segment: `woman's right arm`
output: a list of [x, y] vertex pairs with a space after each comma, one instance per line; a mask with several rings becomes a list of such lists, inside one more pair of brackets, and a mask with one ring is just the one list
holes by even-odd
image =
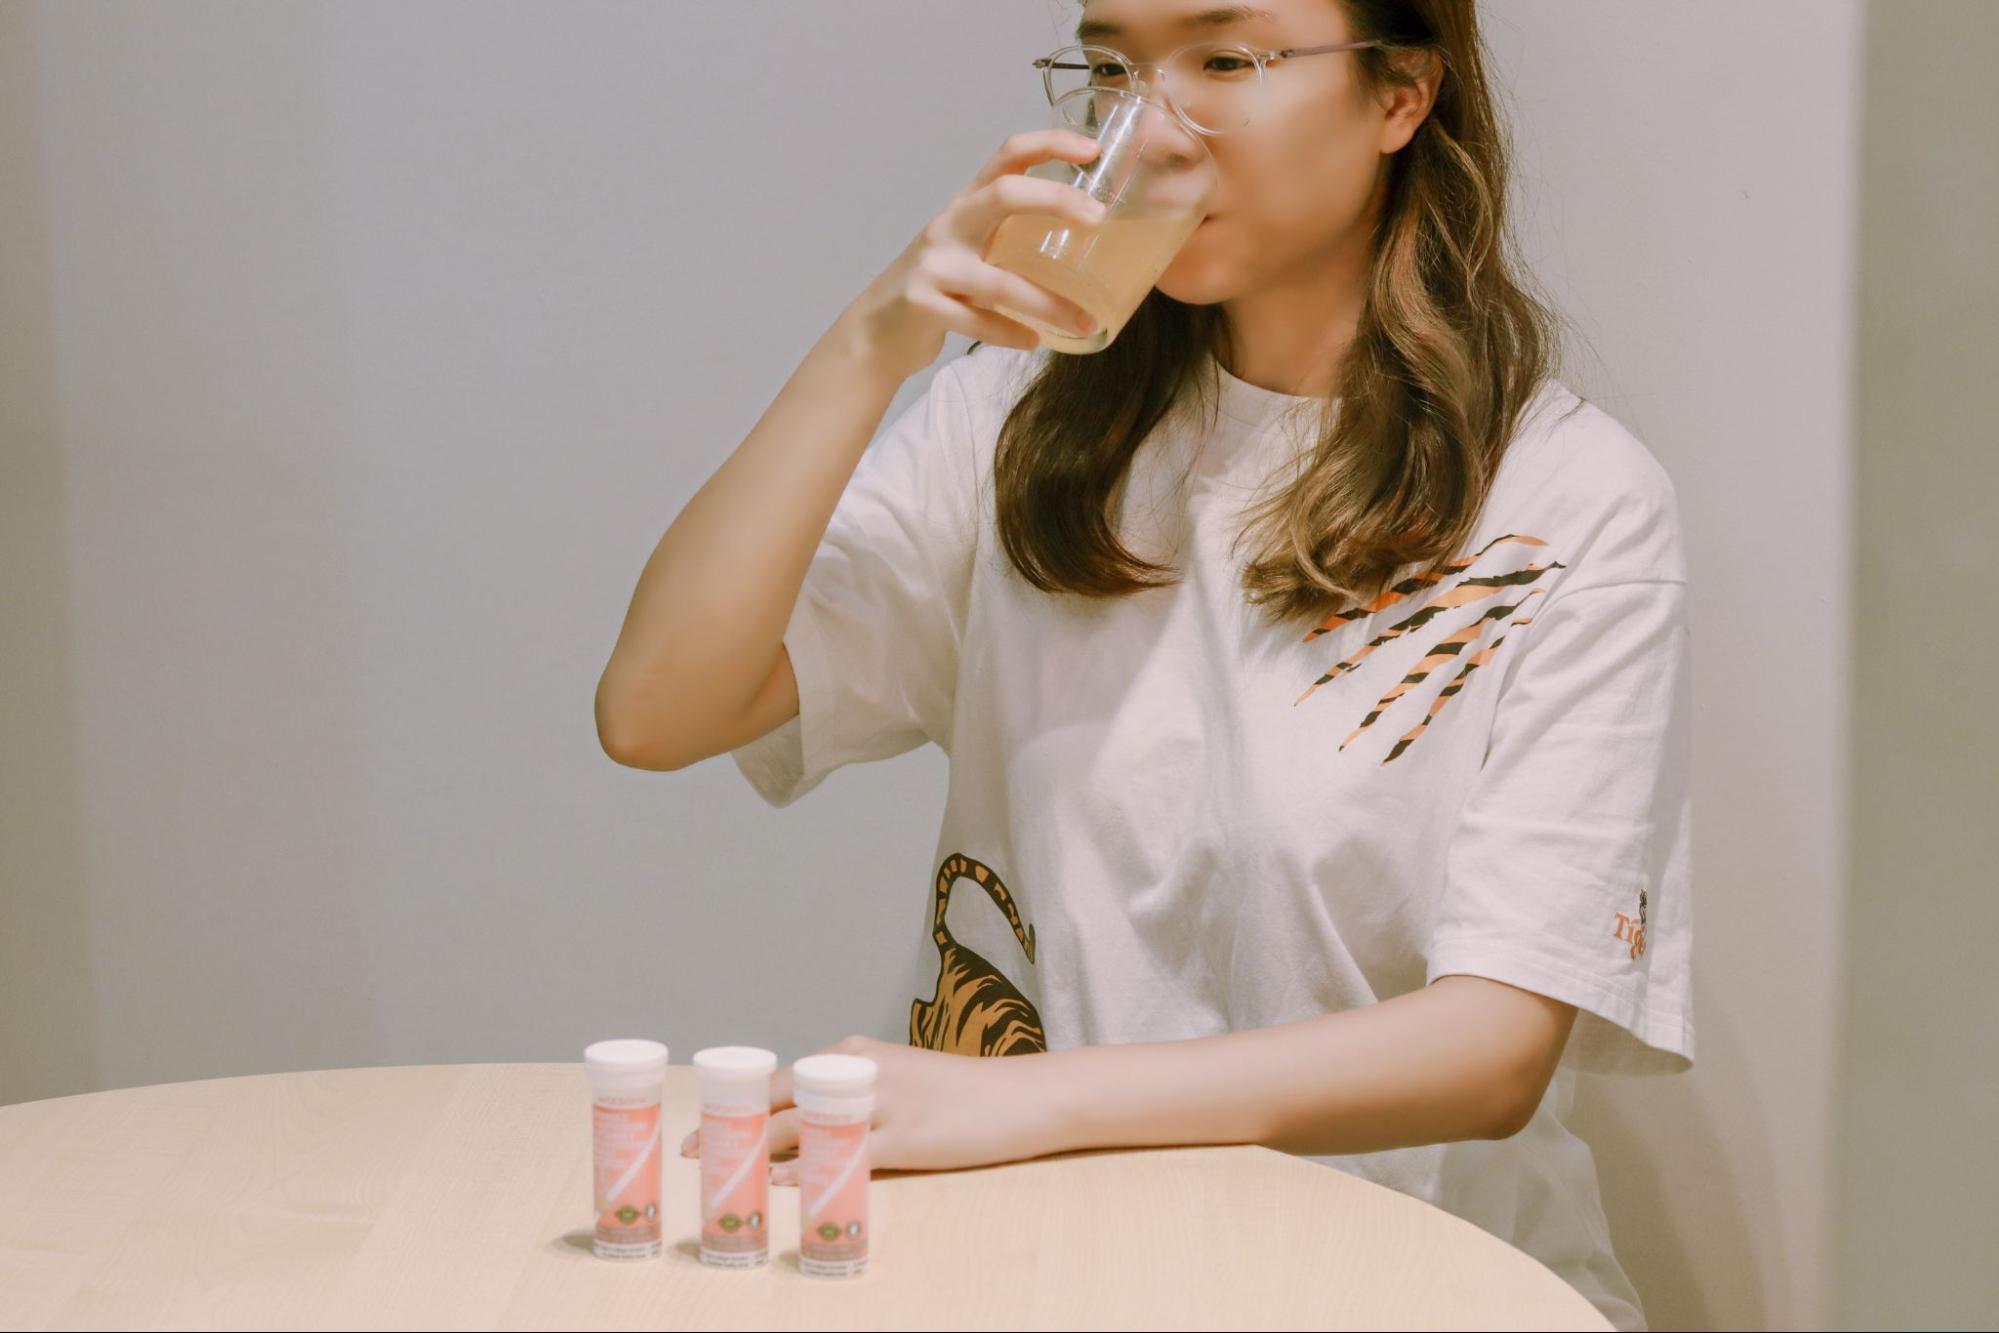
[[986, 239], [1007, 213], [1053, 212], [1084, 226], [1095, 223], [1094, 201], [1073, 186], [1021, 175], [1022, 168], [1045, 159], [1088, 160], [1098, 145], [1080, 132], [1053, 129], [1013, 135], [975, 177], [823, 334], [747, 436], [672, 521], [643, 570], [594, 700], [598, 735], [605, 752], [623, 765], [654, 770], [674, 770], [749, 743], [796, 715], [800, 702], [783, 635], [809, 567], [849, 480], [903, 381], [935, 360], [949, 331], [1015, 348], [1038, 347], [1036, 332], [991, 310], [1000, 301], [1072, 328], [1081, 312], [1074, 304], [980, 258]]

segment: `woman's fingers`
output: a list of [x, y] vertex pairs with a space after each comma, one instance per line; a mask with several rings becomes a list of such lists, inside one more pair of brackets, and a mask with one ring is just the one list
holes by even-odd
[[[941, 253], [931, 264], [929, 271], [932, 282], [941, 293], [968, 302], [975, 308], [991, 309], [1003, 303], [1059, 327], [1066, 327], [1080, 334], [1094, 330], [1094, 318], [1081, 305], [1058, 296], [1014, 272], [977, 260], [968, 252]], [[1038, 335], [1030, 334], [1038, 344]]]
[[[767, 1124], [767, 1142], [772, 1158], [796, 1153], [799, 1143], [798, 1110], [794, 1105], [772, 1113]], [[797, 1163], [794, 1156], [790, 1160], [770, 1162], [769, 1181], [774, 1184], [793, 1185], [797, 1184]], [[888, 1151], [880, 1127], [873, 1127], [869, 1135], [869, 1157], [871, 1167], [886, 1164]], [[699, 1158], [699, 1132], [698, 1127], [683, 1137], [680, 1144], [680, 1155]]]
[[[797, 1151], [799, 1135], [797, 1122], [798, 1110], [794, 1107], [773, 1114], [769, 1123], [768, 1136], [771, 1156], [774, 1160], [780, 1153], [791, 1154]], [[792, 1185], [797, 1183], [795, 1158], [783, 1161], [772, 1160], [769, 1169], [769, 1179], [772, 1184]]]
[[[1041, 347], [1041, 335], [1028, 324], [993, 310], [975, 294], [957, 295], [937, 287], [930, 272], [941, 263], [962, 270], [964, 260], [981, 261], [1000, 221], [1017, 214], [1043, 214], [1080, 231], [1092, 231], [1103, 222], [1107, 212], [1086, 190], [1065, 181], [1028, 176], [1025, 169], [1046, 161], [1086, 162], [1100, 153], [1099, 141], [1077, 130], [1054, 128], [1010, 135], [967, 187], [957, 192], [842, 314], [862, 335], [860, 342], [876, 365], [906, 377], [936, 360], [947, 331], [1024, 350]], [[1067, 303], [1040, 293], [1034, 303], [1015, 306], [1027, 318], [1041, 319], [1055, 312], [1054, 327], [1080, 328], [1067, 317], [1079, 311]], [[991, 276], [968, 284], [977, 290], [991, 290], [995, 280]], [[789, 1080], [782, 1085], [788, 1101]], [[1094, 244], [1094, 236], [1077, 240]]]
[[942, 217], [944, 224], [975, 254], [983, 256], [987, 242], [1002, 221], [1015, 214], [1030, 213], [1047, 215], [1086, 231], [1102, 224], [1108, 207], [1076, 185], [1019, 174], [1008, 174], [955, 199]]
[[798, 1111], [794, 1106], [773, 1113], [769, 1119], [767, 1130], [767, 1142], [772, 1156], [796, 1152], [799, 1144]]
[[[896, 1150], [892, 1138], [877, 1127], [871, 1127], [868, 1136], [867, 1156], [870, 1170], [889, 1167], [894, 1163]], [[770, 1167], [769, 1181], [775, 1185], [798, 1185], [799, 1162], [794, 1158], [783, 1162], [773, 1161]], [[792, 1138], [795, 1145], [795, 1130]]]
[[[792, 1074], [789, 1066], [784, 1066], [773, 1072], [770, 1085], [771, 1111], [775, 1113], [792, 1105]], [[678, 1147], [682, 1156], [699, 1157], [699, 1126], [685, 1134]]]
[[1006, 174], [1023, 171], [1027, 167], [1051, 158], [1085, 162], [1096, 156], [1101, 146], [1096, 140], [1079, 130], [1051, 127], [1011, 134], [974, 177], [970, 188], [977, 189]]

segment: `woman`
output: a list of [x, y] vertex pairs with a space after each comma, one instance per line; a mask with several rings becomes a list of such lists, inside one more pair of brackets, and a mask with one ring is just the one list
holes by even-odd
[[[1250, 124], [1209, 140], [1221, 177], [1209, 214], [1110, 348], [1092, 355], [1054, 355], [996, 305], [1067, 324], [1074, 306], [979, 259], [993, 226], [1017, 210], [1091, 221], [1083, 191], [1019, 174], [1036, 160], [1087, 160], [1096, 145], [1061, 130], [1016, 135], [833, 325], [746, 439], [675, 520], [645, 570], [598, 696], [599, 735], [621, 763], [670, 770], [728, 750], [769, 803], [788, 805], [838, 767], [936, 742], [951, 755], [951, 784], [922, 926], [936, 987], [913, 998], [907, 1042], [841, 1041], [881, 1063], [874, 1164], [944, 1169], [1096, 1146], [1253, 1142], [1310, 1156], [1433, 1201], [1529, 1251], [1624, 1328], [1644, 1326], [1637, 1299], [1611, 1251], [1590, 1151], [1564, 1127], [1575, 1071], [1675, 1072], [1691, 1063], [1687, 579], [1671, 480], [1642, 444], [1551, 376], [1552, 316], [1518, 285], [1504, 227], [1506, 167], [1470, 0], [1263, 0], [1268, 14], [1187, 32], [1202, 0], [1089, 0], [1078, 35], [1150, 64], [1194, 40], [1333, 50], [1269, 60]], [[867, 448], [898, 384], [936, 358], [947, 330], [980, 339]], [[774, 1086], [773, 1149], [797, 1142], [788, 1078]]]

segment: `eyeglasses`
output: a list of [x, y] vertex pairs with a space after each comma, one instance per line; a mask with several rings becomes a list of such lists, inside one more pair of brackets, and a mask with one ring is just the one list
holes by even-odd
[[[1362, 41], [1269, 51], [1238, 44], [1216, 42], [1188, 44], [1160, 61], [1138, 62], [1112, 48], [1091, 44], [1070, 45], [1032, 62], [1042, 75], [1050, 104], [1063, 105], [1064, 98], [1084, 88], [1141, 93], [1149, 90], [1140, 77], [1146, 69], [1159, 69], [1165, 98], [1191, 130], [1206, 135], [1226, 134], [1247, 127], [1263, 104], [1266, 67], [1273, 62], [1309, 55], [1396, 45], [1385, 40]], [[1074, 113], [1094, 118], [1094, 97], [1083, 110]]]

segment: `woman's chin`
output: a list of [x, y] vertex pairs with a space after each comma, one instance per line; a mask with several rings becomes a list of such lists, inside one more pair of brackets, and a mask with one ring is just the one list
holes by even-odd
[[1195, 228], [1155, 284], [1164, 293], [1175, 300], [1190, 304], [1205, 304], [1221, 299], [1225, 293], [1221, 290], [1226, 271], [1219, 250], [1215, 247], [1213, 219], [1206, 219]]
[[1233, 293], [1224, 271], [1214, 264], [1203, 262], [1189, 262], [1184, 253], [1160, 275], [1154, 286], [1163, 294], [1183, 304], [1196, 305], [1215, 304]]

